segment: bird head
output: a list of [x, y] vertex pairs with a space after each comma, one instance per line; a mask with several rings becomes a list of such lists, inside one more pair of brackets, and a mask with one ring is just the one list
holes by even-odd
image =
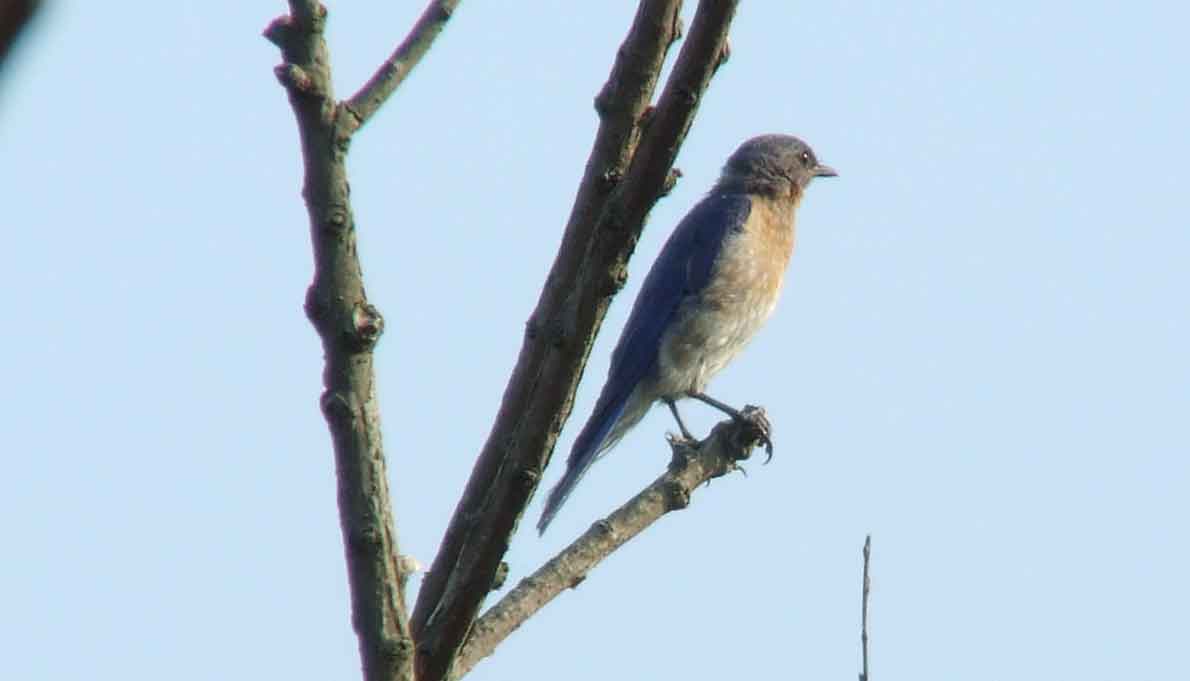
[[806, 187], [815, 177], [833, 177], [838, 175], [833, 168], [818, 161], [813, 151], [805, 142], [794, 136], [779, 134], [770, 134], [755, 137], [746, 141], [730, 156], [723, 170], [719, 185], [725, 189], [756, 193], [777, 197], [799, 198]]

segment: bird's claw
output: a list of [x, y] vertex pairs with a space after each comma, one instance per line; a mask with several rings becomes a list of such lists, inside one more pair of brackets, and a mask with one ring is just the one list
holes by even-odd
[[699, 440], [690, 433], [680, 433], [666, 432], [666, 440], [672, 445], [678, 444], [691, 445], [697, 445]]
[[772, 425], [763, 408], [753, 405], [746, 405], [740, 413], [739, 419], [751, 427], [753, 432], [751, 433], [756, 443], [764, 445], [766, 453], [765, 465], [771, 461], [773, 454], [773, 443], [771, 439]]

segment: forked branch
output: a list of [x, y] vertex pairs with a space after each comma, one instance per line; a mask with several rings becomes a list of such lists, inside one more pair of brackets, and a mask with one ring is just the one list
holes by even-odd
[[735, 470], [739, 462], [747, 458], [758, 441], [760, 431], [747, 421], [726, 421], [717, 425], [702, 442], [671, 441], [672, 457], [668, 470], [651, 484], [610, 515], [594, 524], [589, 530], [531, 575], [525, 578], [479, 618], [459, 656], [452, 678], [458, 678], [466, 674], [524, 622], [566, 589], [576, 587], [585, 580], [590, 571], [612, 553], [669, 512], [686, 508], [694, 492], [701, 484]]
[[514, 529], [538, 483], [567, 416], [591, 346], [611, 298], [625, 281], [627, 264], [652, 205], [669, 188], [671, 168], [708, 82], [725, 55], [727, 30], [737, 2], [721, 0], [701, 1], [689, 36], [654, 112], [647, 108], [667, 50], [678, 36], [678, 4], [676, 0], [643, 0], [609, 79], [595, 102], [602, 121], [561, 247], [527, 326], [524, 342], [496, 419], [421, 590], [412, 620], [418, 643], [418, 674], [420, 681], [438, 681], [446, 676], [491, 587]]
[[352, 602], [352, 621], [358, 637], [364, 676], [367, 681], [413, 680], [414, 647], [404, 593], [409, 561], [401, 561], [392, 513], [375, 386], [372, 351], [385, 326], [379, 311], [367, 301], [356, 245], [356, 231], [349, 195], [345, 156], [353, 133], [374, 113], [423, 54], [444, 23], [456, 2], [434, 2], [393, 56], [358, 96], [362, 100], [345, 116], [348, 106], [335, 101], [328, 50], [323, 36], [327, 9], [314, 0], [289, 0], [290, 14], [272, 21], [264, 35], [281, 49], [283, 61], [274, 71], [286, 90], [297, 121], [304, 167], [303, 196], [306, 201], [314, 260], [313, 282], [307, 292], [305, 310], [321, 339], [325, 357], [324, 388], [320, 403], [332, 437], [335, 456], [339, 510]]

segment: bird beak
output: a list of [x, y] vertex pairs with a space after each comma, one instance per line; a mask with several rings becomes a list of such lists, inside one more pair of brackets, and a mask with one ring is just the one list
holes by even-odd
[[834, 177], [838, 176], [838, 172], [830, 166], [823, 164], [818, 164], [814, 170], [814, 176], [819, 177]]

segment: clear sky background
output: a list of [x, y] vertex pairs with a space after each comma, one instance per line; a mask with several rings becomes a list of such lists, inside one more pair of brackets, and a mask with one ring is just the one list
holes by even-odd
[[[874, 534], [873, 671], [881, 679], [1174, 679], [1185, 665], [1190, 428], [1190, 252], [1187, 11], [1170, 3], [745, 2], [732, 30], [732, 59], [714, 81], [678, 162], [685, 178], [653, 212], [624, 293], [614, 302], [545, 483], [551, 486], [605, 375], [608, 356], [646, 269], [671, 228], [708, 187], [734, 146], [759, 132], [800, 134], [842, 177], [813, 185], [800, 214], [798, 248], [778, 312], [747, 352], [711, 386], [720, 400], [764, 404], [775, 422], [775, 460], [713, 483], [516, 632], [472, 679], [853, 678], [858, 668], [860, 544]], [[0, 184], [3, 194], [4, 453], [0, 492], [0, 677], [7, 679], [357, 679], [328, 434], [319, 412], [321, 348], [300, 307], [312, 271], [294, 118], [271, 70], [280, 56], [259, 34], [284, 2], [52, 3], [0, 76]], [[488, 430], [568, 211], [598, 122], [591, 106], [633, 15], [630, 2], [521, 3], [468, 0], [410, 80], [356, 139], [349, 164], [368, 292], [388, 321], [376, 358], [401, 549], [428, 563]], [[664, 470], [669, 416], [658, 409], [589, 475], [543, 540], [531, 530], [541, 505], [536, 498], [509, 554], [511, 585]], [[340, 97], [351, 93], [406, 33], [422, 4], [330, 1], [330, 48]], [[718, 415], [691, 404], [691, 425], [706, 430]]]

